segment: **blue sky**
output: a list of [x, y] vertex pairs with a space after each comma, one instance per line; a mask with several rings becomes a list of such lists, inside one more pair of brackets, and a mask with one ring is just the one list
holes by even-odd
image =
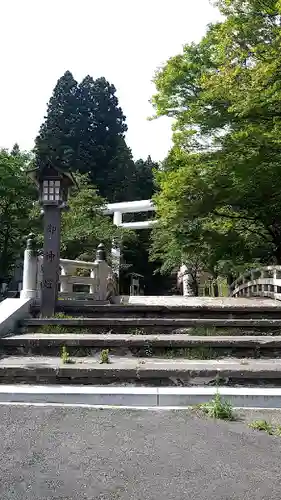
[[69, 68], [78, 81], [88, 74], [94, 77], [105, 76], [117, 89], [117, 96], [127, 118], [128, 129], [127, 140], [135, 158], [145, 157], [150, 154], [154, 160], [163, 160], [171, 144], [171, 122], [165, 118], [151, 122], [146, 119], [153, 113], [149, 100], [154, 91], [152, 80], [154, 72], [170, 57], [180, 52], [184, 43], [199, 40], [204, 33], [207, 24], [218, 19], [218, 13], [207, 0], [64, 0], [0, 0], [1, 29], [0, 34], [2, 76], [0, 98], [0, 147], [11, 147], [16, 142], [24, 149], [30, 149], [44, 116], [47, 103], [58, 78]]

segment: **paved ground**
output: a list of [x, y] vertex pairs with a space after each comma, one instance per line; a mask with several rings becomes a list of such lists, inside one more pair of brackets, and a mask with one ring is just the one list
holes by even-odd
[[189, 297], [177, 295], [172, 296], [121, 296], [121, 304], [145, 305], [181, 306], [204, 307], [229, 307], [233, 308], [248, 307], [255, 307], [259, 308], [266, 307], [281, 307], [281, 301], [268, 298], [254, 297], [241, 297], [237, 298], [229, 297]]
[[185, 411], [143, 411], [20, 407], [0, 406], [1, 453], [0, 458], [0, 500], [117, 500], [186, 500], [281, 500], [281, 475], [280, 464], [281, 438], [273, 437], [250, 430], [244, 423], [218, 423], [200, 418]]

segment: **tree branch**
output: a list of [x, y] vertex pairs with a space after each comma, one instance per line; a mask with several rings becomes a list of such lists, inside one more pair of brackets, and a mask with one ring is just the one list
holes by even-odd
[[218, 212], [216, 210], [212, 211], [213, 214], [220, 217], [233, 219], [242, 220], [247, 220], [256, 222], [260, 222], [260, 221], [257, 217], [253, 217], [238, 215], [229, 214]]
[[[239, 216], [240, 215], [224, 214], [213, 210], [213, 214], [227, 218], [240, 220], [251, 221], [262, 224], [263, 225], [265, 230], [269, 233], [272, 239], [272, 240], [276, 239], [276, 235], [272, 229], [268, 226], [264, 224], [262, 220], [257, 217]], [[252, 229], [251, 228], [247, 226], [247, 231], [262, 237], [263, 238], [268, 242], [272, 241], [270, 239], [266, 237], [266, 235], [259, 231]]]

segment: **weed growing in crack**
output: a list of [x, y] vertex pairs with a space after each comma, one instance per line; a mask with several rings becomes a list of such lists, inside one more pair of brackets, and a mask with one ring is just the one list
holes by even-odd
[[72, 359], [71, 358], [68, 351], [67, 350], [66, 346], [63, 346], [62, 349], [61, 355], [61, 359], [63, 364], [75, 364], [75, 361]]
[[70, 315], [68, 315], [63, 312], [57, 312], [59, 313], [55, 313], [54, 318], [59, 319], [75, 319], [75, 317]]
[[100, 358], [100, 364], [108, 364], [110, 363], [109, 354], [109, 349], [104, 349], [101, 351]]
[[277, 436], [281, 437], [281, 425], [277, 425], [275, 428], [275, 430], [274, 434]]
[[145, 335], [145, 331], [144, 328], [131, 328], [129, 329], [128, 329], [127, 333], [131, 335]]
[[[268, 422], [265, 420], [256, 420], [248, 424], [249, 427], [255, 430], [263, 431], [271, 435], [275, 434], [275, 430], [273, 426]], [[280, 426], [278, 426], [278, 430], [276, 429], [278, 435], [281, 435], [281, 434], [279, 434], [280, 430]]]
[[44, 334], [62, 334], [69, 333], [69, 329], [67, 327], [59, 325], [46, 324], [39, 328], [37, 328], [37, 331]]
[[214, 359], [219, 357], [220, 353], [214, 349], [204, 346], [196, 346], [198, 347], [184, 348], [177, 348], [179, 349], [171, 348], [167, 348], [164, 352], [162, 356], [168, 358], [168, 359], [173, 358], [177, 358], [179, 357], [189, 359]]
[[86, 328], [69, 327], [67, 325], [53, 324], [45, 324], [32, 330], [33, 332], [37, 332], [45, 334], [58, 334], [77, 333], [90, 334], [91, 330]]
[[231, 421], [235, 420], [235, 416], [232, 405], [229, 402], [222, 399], [221, 395], [217, 392], [214, 398], [208, 402], [198, 405], [198, 408], [202, 410], [206, 415], [212, 418]]

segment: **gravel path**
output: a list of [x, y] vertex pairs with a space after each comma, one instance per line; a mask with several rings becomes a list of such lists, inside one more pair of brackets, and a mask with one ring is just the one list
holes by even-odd
[[[242, 422], [230, 423], [207, 420], [187, 411], [151, 411], [105, 410], [69, 408], [48, 408], [0, 406], [1, 455], [0, 460], [0, 500], [116, 500], [186, 500], [281, 500], [281, 477], [280, 464], [281, 438], [273, 437], [251, 430]], [[281, 421], [281, 413], [273, 411], [265, 414], [267, 418]], [[263, 411], [247, 413], [247, 420], [265, 416]]]

